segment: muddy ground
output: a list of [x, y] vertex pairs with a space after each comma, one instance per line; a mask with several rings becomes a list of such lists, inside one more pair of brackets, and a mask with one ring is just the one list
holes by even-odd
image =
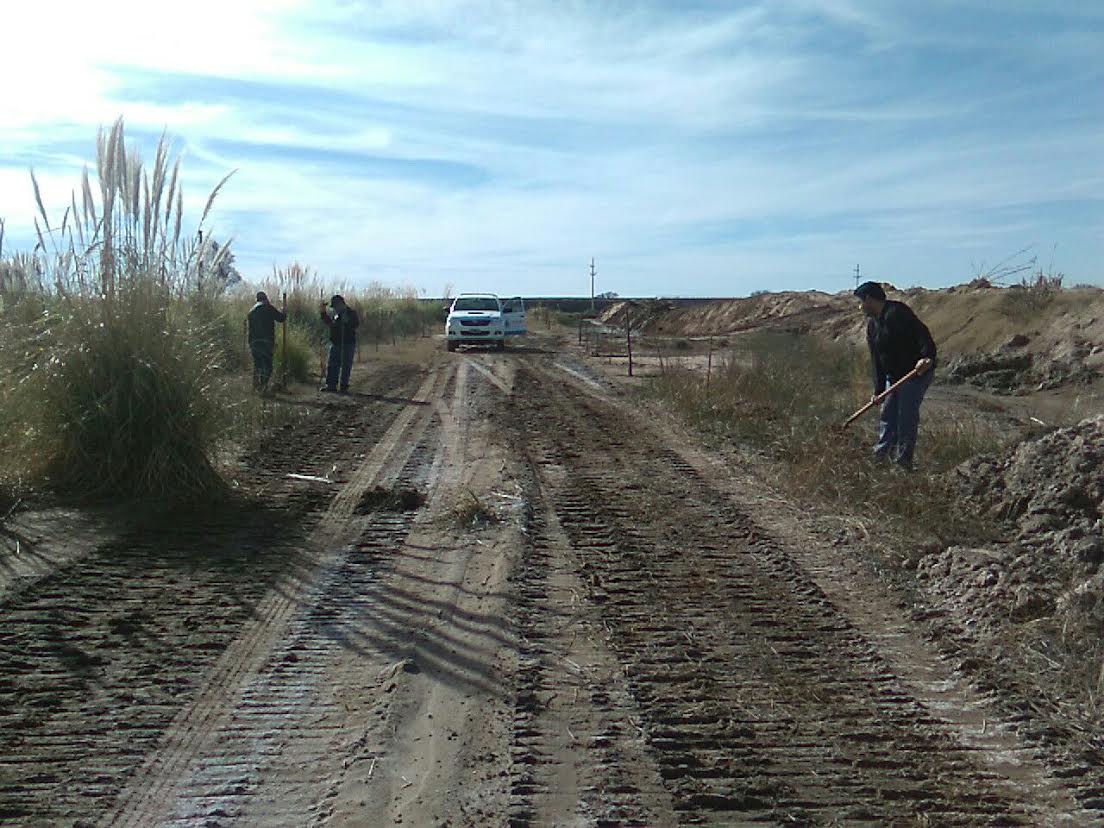
[[640, 403], [600, 360], [586, 359], [568, 338], [540, 335], [504, 353], [423, 351], [357, 366], [354, 396], [333, 399], [303, 392], [284, 402], [305, 412], [243, 456], [232, 469], [239, 499], [218, 511], [155, 516], [53, 509], [21, 512], [6, 522], [0, 553], [0, 823], [15, 825], [643, 826], [778, 824], [923, 825], [1104, 825], [1104, 772], [1083, 733], [1056, 708], [1032, 710], [1013, 674], [1005, 681], [908, 582], [882, 577], [858, 538], [768, 489], [738, 458], [718, 456]]

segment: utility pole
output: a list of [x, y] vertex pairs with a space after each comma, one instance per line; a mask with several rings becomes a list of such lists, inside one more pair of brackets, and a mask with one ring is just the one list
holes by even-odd
[[860, 266], [856, 263], [855, 270], [855, 285], [857, 289], [860, 281]]
[[593, 256], [590, 265], [591, 291], [591, 310], [593, 314], [595, 311], [595, 277], [597, 272], [595, 266], [595, 261]]

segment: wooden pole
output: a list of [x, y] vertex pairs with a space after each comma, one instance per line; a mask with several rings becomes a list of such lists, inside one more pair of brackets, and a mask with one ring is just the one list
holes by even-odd
[[628, 309], [626, 309], [626, 337], [627, 345], [628, 367], [628, 376], [633, 377], [633, 361], [632, 348], [631, 325], [631, 315]]
[[285, 290], [282, 295], [282, 311], [284, 315], [284, 320], [282, 324], [282, 365], [280, 385], [282, 389], [286, 390], [288, 385], [288, 375], [287, 322], [287, 293]]
[[912, 379], [920, 375], [918, 369], [914, 368], [907, 374], [884, 391], [876, 396], [869, 402], [857, 411], [840, 426], [841, 430], [847, 428], [850, 424], [856, 420], [869, 410], [882, 402], [891, 394], [903, 385]]
[[[320, 341], [320, 382], [326, 382], [326, 355], [325, 340], [323, 337]], [[323, 311], [325, 307], [323, 289], [320, 287], [320, 304]]]
[[708, 400], [711, 378], [711, 373], [713, 349], [713, 338], [710, 334], [709, 339], [707, 362], [706, 394]]

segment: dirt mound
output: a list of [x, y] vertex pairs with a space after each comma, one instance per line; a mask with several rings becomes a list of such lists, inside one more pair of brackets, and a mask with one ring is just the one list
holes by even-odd
[[607, 310], [601, 321], [612, 326], [623, 326], [626, 313], [632, 313], [633, 327], [647, 334], [669, 336], [717, 336], [759, 329], [828, 335], [834, 338], [842, 336], [861, 337], [862, 321], [855, 311], [855, 303], [849, 293], [833, 294], [811, 291], [801, 292], [762, 293], [743, 299], [723, 299], [685, 304], [662, 300], [618, 303]]
[[968, 384], [994, 392], [1008, 394], [1050, 390], [1069, 385], [1091, 383], [1100, 376], [1096, 368], [1086, 364], [1085, 360], [1090, 354], [1090, 348], [1074, 347], [1056, 355], [1038, 354], [1019, 350], [1013, 347], [980, 354], [964, 354], [952, 358], [944, 375], [946, 381], [953, 384]]
[[[1021, 540], [1029, 540], [1041, 531], [1061, 531], [1092, 543], [1100, 550], [1104, 550], [1104, 524], [1101, 511], [1104, 501], [1104, 416], [1099, 416], [1069, 428], [1059, 429], [1021, 444], [1002, 457], [972, 459], [957, 470], [965, 491], [973, 501], [994, 516], [1015, 521]], [[1098, 551], [1094, 564], [1101, 563]]]
[[354, 513], [363, 515], [381, 511], [401, 512], [418, 510], [425, 502], [426, 498], [421, 492], [409, 487], [388, 488], [377, 486], [365, 491], [357, 505]]
[[934, 593], [969, 626], [994, 627], [1006, 619], [1025, 621], [1049, 618], [1065, 631], [1080, 628], [1088, 632], [1104, 623], [1104, 477], [1104, 415], [1024, 442], [1002, 456], [976, 458], [955, 469], [955, 483], [964, 496], [965, 506], [1009, 524], [1013, 536], [1008, 543], [986, 547], [953, 546], [920, 560], [917, 571]]
[[653, 301], [626, 301], [615, 303], [608, 308], [599, 316], [599, 320], [605, 325], [616, 328], [624, 328], [626, 321], [630, 322], [634, 330], [646, 331], [658, 321], [677, 309], [673, 303], [660, 300]]
[[[953, 383], [967, 384], [997, 392], [1020, 394], [1094, 382], [1104, 373], [1104, 291], [1094, 288], [1075, 288], [1049, 292], [1035, 303], [1022, 301], [1029, 290], [994, 287], [981, 278], [969, 284], [937, 290], [914, 288], [898, 290], [887, 284], [888, 298], [906, 302], [929, 327], [938, 345], [943, 376]], [[864, 346], [866, 326], [850, 290], [833, 294], [809, 291], [763, 293], [740, 299], [623, 301], [609, 307], [601, 318], [607, 326], [622, 328], [627, 315], [631, 313], [632, 327], [645, 335], [688, 338], [714, 336], [722, 337], [756, 331], [797, 333]]]

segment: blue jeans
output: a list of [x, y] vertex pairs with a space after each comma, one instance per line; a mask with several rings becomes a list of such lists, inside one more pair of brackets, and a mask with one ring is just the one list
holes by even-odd
[[253, 364], [253, 386], [255, 390], [266, 390], [273, 371], [274, 342], [266, 340], [255, 340], [249, 343]]
[[[888, 397], [882, 404], [878, 440], [874, 448], [875, 457], [889, 459], [906, 469], [911, 469], [919, 428], [921, 403], [933, 379], [934, 371], [929, 370], [925, 375], [910, 380]], [[886, 387], [890, 386], [894, 380], [887, 378]]]
[[340, 345], [330, 343], [330, 347], [326, 378], [326, 387], [330, 389], [337, 389], [340, 377], [340, 390], [348, 390], [351, 369], [356, 350], [356, 343]]

